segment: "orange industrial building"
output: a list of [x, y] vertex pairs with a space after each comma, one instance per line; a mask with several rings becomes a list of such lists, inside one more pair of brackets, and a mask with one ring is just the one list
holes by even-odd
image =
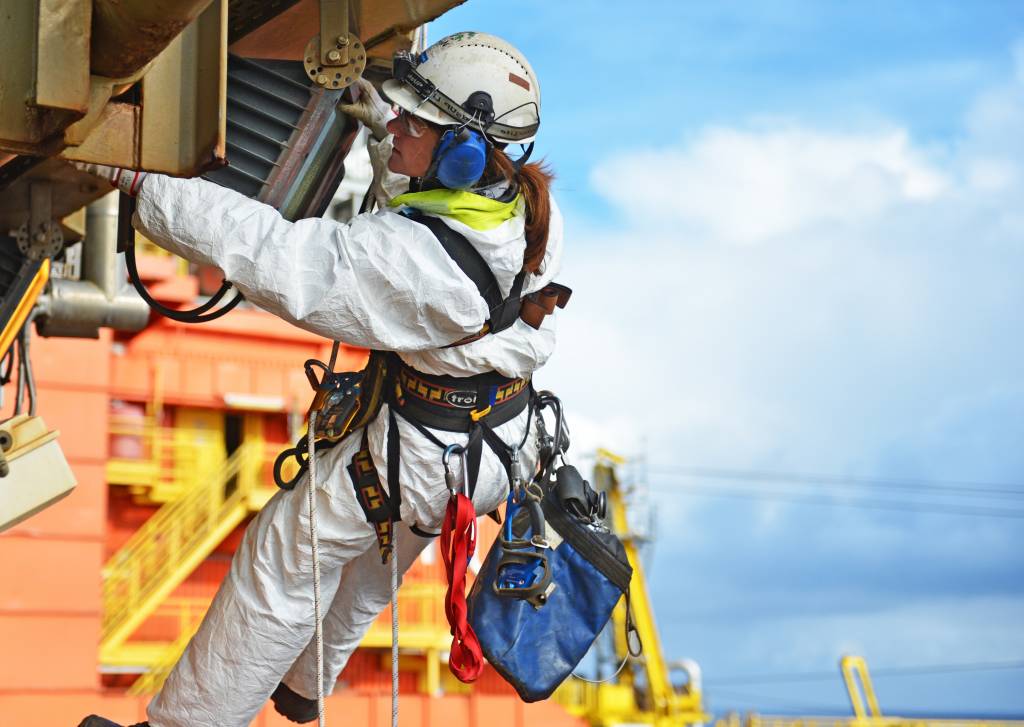
[[[21, 727], [74, 726], [85, 714], [98, 713], [127, 724], [143, 720], [147, 701], [183, 649], [226, 571], [245, 524], [274, 491], [270, 465], [280, 449], [298, 436], [311, 392], [301, 367], [304, 359], [329, 357], [330, 343], [259, 311], [242, 309], [214, 322], [191, 327], [155, 316], [139, 334], [121, 336], [104, 328], [98, 340], [33, 337], [31, 347], [40, 411], [49, 427], [60, 431], [59, 441], [79, 484], [67, 498], [0, 535], [0, 645], [0, 724]], [[490, 667], [472, 688], [453, 680], [444, 662], [450, 638], [443, 611], [444, 571], [434, 544], [411, 570], [399, 595], [402, 722], [409, 725], [557, 726], [583, 724], [554, 701], [526, 705]], [[390, 721], [390, 614], [385, 612], [352, 658], [326, 710], [351, 725], [384, 725]], [[140, 273], [157, 298], [166, 303], [191, 303], [199, 290], [199, 278], [182, 269], [177, 259], [152, 254], [140, 257]], [[359, 368], [366, 352], [342, 347], [339, 369]], [[291, 724], [267, 707], [253, 724], [263, 726]], [[14, 397], [8, 385], [2, 416], [11, 416]], [[494, 536], [494, 526], [483, 525], [482, 550]]]

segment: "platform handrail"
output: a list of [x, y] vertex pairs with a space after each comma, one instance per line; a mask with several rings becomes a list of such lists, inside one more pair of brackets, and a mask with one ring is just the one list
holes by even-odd
[[101, 636], [101, 653], [122, 643], [154, 610], [249, 513], [247, 500], [259, 485], [264, 456], [261, 443], [242, 443], [216, 476], [189, 489], [178, 499], [161, 507], [110, 559], [104, 567], [103, 603], [104, 615]]
[[132, 438], [138, 441], [140, 451], [138, 456], [125, 456], [112, 451], [107, 464], [107, 479], [110, 484], [143, 487], [149, 500], [160, 502], [173, 501], [199, 481], [208, 481], [224, 463], [226, 458], [223, 442], [219, 432], [200, 428], [162, 427], [156, 425], [152, 417], [132, 417], [114, 414], [111, 418], [109, 432], [112, 437]]

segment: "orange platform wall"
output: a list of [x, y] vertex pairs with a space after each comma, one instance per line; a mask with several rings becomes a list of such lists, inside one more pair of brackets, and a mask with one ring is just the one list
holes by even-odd
[[[38, 411], [50, 427], [61, 431], [60, 443], [79, 484], [67, 498], [0, 536], [0, 727], [73, 726], [87, 713], [99, 713], [127, 724], [143, 720], [146, 698], [126, 698], [124, 687], [103, 686], [97, 662], [101, 617], [101, 568], [106, 558], [127, 536], [124, 523], [140, 524], [152, 509], [119, 501], [124, 491], [110, 490], [104, 477], [109, 445], [109, 414], [113, 400], [146, 402], [158, 395], [164, 404], [225, 410], [227, 394], [283, 401], [283, 411], [303, 411], [311, 394], [300, 364], [308, 357], [328, 359], [331, 343], [256, 311], [237, 310], [217, 322], [191, 327], [156, 318], [147, 330], [130, 337], [103, 332], [98, 340], [32, 338], [31, 349], [38, 390]], [[514, 727], [581, 724], [553, 703], [523, 704], [490, 668], [473, 693], [430, 696], [417, 693], [413, 675], [403, 675], [402, 721], [404, 725]], [[373, 654], [357, 652], [328, 705], [328, 712], [353, 725], [390, 724], [390, 679], [385, 668]], [[239, 529], [179, 589], [188, 595], [212, 595], [239, 540]], [[350, 370], [360, 367], [366, 352], [343, 346], [337, 368]], [[433, 564], [417, 563], [409, 580], [440, 578], [440, 558]], [[262, 727], [290, 724], [267, 707], [253, 723]], [[4, 418], [12, 413], [14, 383], [5, 387]], [[485, 525], [484, 532], [493, 538], [493, 528]]]

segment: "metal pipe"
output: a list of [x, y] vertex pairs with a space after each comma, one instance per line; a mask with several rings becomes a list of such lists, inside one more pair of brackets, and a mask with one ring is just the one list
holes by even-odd
[[213, 0], [94, 0], [92, 20], [90, 59], [92, 74], [112, 78], [124, 78], [130, 76], [147, 64], [169, 45]]
[[113, 191], [88, 205], [86, 209], [86, 242], [83, 246], [82, 255], [82, 279], [94, 282], [109, 300], [113, 300], [122, 287], [126, 277], [123, 260], [120, 260], [116, 253], [118, 222], [119, 196], [118, 191]]
[[40, 297], [38, 331], [44, 336], [98, 338], [100, 326], [129, 331], [139, 331], [148, 324], [150, 308], [127, 283], [127, 276], [123, 255], [116, 254], [117, 236], [118, 192], [112, 192], [87, 206], [85, 238], [83, 245], [82, 280], [53, 279], [47, 294]]

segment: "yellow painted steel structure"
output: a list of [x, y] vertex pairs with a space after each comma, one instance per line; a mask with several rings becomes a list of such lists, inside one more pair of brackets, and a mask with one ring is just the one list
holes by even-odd
[[[229, 457], [225, 456], [222, 412], [179, 409], [174, 416], [184, 427], [155, 427], [160, 406], [156, 403], [145, 417], [114, 416], [110, 433], [133, 440], [144, 456], [111, 458], [107, 467], [108, 483], [126, 487], [140, 503], [163, 504], [104, 567], [104, 618], [100, 650], [100, 662], [107, 671], [142, 670], [143, 674], [130, 688], [132, 694], [155, 693], [160, 687], [195, 632], [210, 603], [206, 600], [168, 597], [247, 515], [259, 510], [276, 490], [266, 477], [277, 451], [263, 440], [261, 423], [258, 416], [245, 416], [243, 444]], [[402, 590], [403, 625], [399, 645], [411, 662], [402, 668], [421, 673], [421, 690], [431, 694], [463, 691], [441, 668], [451, 639], [443, 607], [444, 585], [440, 583], [407, 583]], [[130, 635], [156, 612], [177, 617], [179, 636], [172, 642], [128, 641]], [[375, 623], [362, 642], [363, 647], [384, 649], [391, 646], [390, 628]]]
[[[199, 474], [196, 463], [223, 459], [221, 431], [211, 421], [208, 428], [196, 428], [201, 412], [185, 413], [178, 418], [192, 426], [178, 430], [154, 428], [151, 417], [140, 427], [138, 420], [115, 431], [143, 438], [148, 456], [141, 460], [111, 460], [108, 467], [109, 481], [131, 486], [136, 495], [154, 503], [178, 493], [154, 515], [109, 562], [105, 572], [104, 600], [105, 616], [100, 660], [106, 669], [140, 668], [146, 671], [131, 687], [132, 694], [156, 693], [194, 633], [209, 603], [198, 599], [167, 599], [204, 558], [251, 512], [259, 509], [273, 491], [260, 477], [269, 454], [258, 427], [247, 421], [245, 442], [218, 471]], [[622, 540], [634, 571], [631, 587], [631, 608], [645, 654], [611, 681], [596, 685], [571, 678], [554, 695], [567, 710], [599, 727], [629, 723], [663, 727], [702, 723], [710, 718], [703, 712], [699, 683], [674, 688], [662, 650], [635, 537], [628, 531], [625, 500], [615, 472], [616, 458], [604, 452], [595, 468], [594, 482], [608, 493], [612, 525]], [[443, 583], [407, 583], [401, 591], [403, 626], [399, 635], [404, 669], [420, 672], [420, 689], [428, 694], [465, 692], [470, 688], [455, 681], [442, 666], [451, 640], [443, 608]], [[131, 633], [159, 609], [173, 609], [179, 620], [179, 637], [172, 642], [128, 642]], [[384, 621], [373, 624], [360, 646], [382, 650], [382, 659], [391, 659], [384, 651], [391, 645], [391, 632]], [[618, 657], [625, 660], [625, 603], [619, 605], [612, 616]]]
[[49, 279], [51, 266], [50, 258], [45, 258], [15, 308], [14, 312], [0, 331], [0, 358], [5, 355], [23, 326], [44, 287]]
[[102, 663], [115, 660], [116, 651], [169, 594], [192, 573], [195, 569], [252, 510], [250, 499], [256, 494], [259, 472], [265, 459], [262, 443], [244, 442], [229, 459], [217, 476], [197, 484], [177, 500], [161, 507], [104, 566], [103, 604], [104, 617], [101, 635], [100, 659]]
[[[245, 416], [243, 444], [228, 458], [224, 448], [223, 412], [181, 409], [175, 418], [185, 426], [170, 428], [155, 427], [161, 406], [157, 400], [145, 418], [113, 417], [111, 434], [139, 439], [143, 458], [111, 458], [107, 470], [109, 483], [126, 486], [141, 502], [165, 503], [104, 567], [104, 618], [99, 660], [107, 671], [143, 670], [129, 692], [142, 695], [157, 692], [193, 635], [210, 603], [208, 599], [168, 597], [246, 516], [262, 507], [275, 490], [266, 480], [267, 463], [277, 453], [264, 442], [259, 417]], [[598, 727], [633, 725], [675, 727], [708, 723], [700, 681], [691, 673], [687, 684], [675, 685], [663, 653], [639, 552], [639, 539], [629, 528], [626, 497], [615, 468], [624, 460], [602, 449], [595, 465], [593, 483], [608, 496], [610, 525], [622, 541], [633, 570], [630, 604], [644, 653], [637, 660], [629, 657], [625, 638], [626, 606], [621, 602], [612, 614], [615, 654], [625, 667], [603, 684], [570, 677], [556, 692], [553, 698], [573, 714]], [[426, 694], [467, 692], [469, 687], [456, 681], [443, 667], [451, 637], [443, 608], [444, 584], [431, 582], [405, 584], [401, 590], [403, 624], [400, 635], [402, 669], [420, 673], [419, 689]], [[865, 659], [846, 655], [839, 663], [853, 712], [853, 717], [801, 717], [730, 714], [716, 721], [714, 727], [1024, 727], [1024, 721], [1002, 721], [908, 718], [882, 715]], [[127, 641], [134, 630], [156, 612], [178, 618], [178, 637], [172, 642]], [[386, 621], [377, 621], [370, 629], [360, 646], [381, 650], [382, 667], [389, 669], [391, 634]]]
[[595, 684], [572, 677], [556, 691], [555, 698], [572, 713], [585, 719], [597, 727], [627, 724], [675, 727], [706, 722], [710, 718], [703, 710], [701, 689], [697, 679], [677, 688], [672, 681], [669, 667], [664, 657], [638, 549], [639, 540], [630, 530], [627, 520], [627, 504], [615, 468], [625, 460], [601, 449], [595, 466], [593, 481], [596, 488], [607, 493], [611, 526], [622, 542], [634, 571], [630, 587], [630, 603], [636, 628], [643, 645], [643, 655], [636, 660], [629, 657], [625, 638], [626, 604], [621, 602], [613, 613], [612, 619], [616, 659], [627, 662], [617, 676], [603, 683]]
[[139, 502], [149, 504], [162, 504], [175, 501], [199, 483], [215, 477], [226, 461], [222, 434], [219, 430], [154, 427], [153, 422], [112, 415], [110, 430], [112, 436], [136, 439], [143, 452], [143, 457], [111, 457], [106, 465], [108, 484], [126, 486]]
[[736, 713], [731, 713], [716, 721], [715, 727], [1024, 727], [1024, 720], [993, 720], [954, 718], [916, 718], [882, 715], [865, 658], [854, 655], [846, 655], [840, 659], [840, 668], [850, 701], [853, 717], [809, 716], [775, 716], [752, 713], [742, 716]]

